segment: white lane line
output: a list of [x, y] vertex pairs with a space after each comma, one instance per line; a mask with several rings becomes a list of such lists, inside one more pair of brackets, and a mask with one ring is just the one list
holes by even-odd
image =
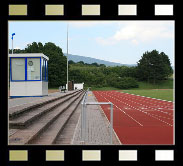
[[129, 115], [124, 111], [120, 108], [118, 107], [113, 103], [115, 107], [119, 109], [121, 111], [126, 115], [129, 117], [141, 126], [144, 126], [142, 124]]
[[[161, 112], [165, 114], [167, 114], [171, 116], [172, 116], [172, 113], [165, 112], [161, 110], [159, 110], [155, 108], [152, 107], [154, 106], [148, 106], [144, 104], [150, 104], [148, 103], [152, 104], [151, 103], [146, 101], [146, 102], [142, 104], [140, 103], [137, 104], [144, 106], [148, 108], [150, 108], [156, 111]], [[123, 99], [129, 101], [133, 103], [135, 103], [135, 102], [125, 98], [120, 97], [118, 98]], [[166, 108], [161, 108], [164, 109], [168, 109]], [[115, 96], [114, 93], [113, 96]], [[106, 95], [107, 95], [107, 94], [106, 93]], [[135, 98], [135, 100], [136, 100], [136, 99]], [[171, 110], [172, 110], [172, 109], [171, 108]]]
[[[170, 126], [174, 126], [158, 118], [151, 115], [151, 114], [136, 108], [130, 105], [127, 105], [141, 112], [145, 113], [145, 114], [150, 116], [164, 123], [169, 125]], [[108, 96], [124, 104], [127, 104], [111, 96], [107, 95]]]
[[[141, 126], [144, 126], [142, 124], [129, 115], [124, 111], [118, 107], [113, 103], [114, 106], [126, 115], [130, 118]], [[112, 103], [111, 101], [107, 99], [103, 96], [100, 94], [98, 94], [107, 100]], [[97, 91], [97, 93], [98, 93], [98, 92]]]

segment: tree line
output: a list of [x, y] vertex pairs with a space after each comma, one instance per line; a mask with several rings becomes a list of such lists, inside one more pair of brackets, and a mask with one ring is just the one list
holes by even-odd
[[[85, 63], [82, 61], [76, 63], [70, 59], [69, 64], [69, 81], [73, 80], [76, 83], [80, 83], [84, 82], [85, 86], [106, 87], [113, 87], [123, 89], [134, 88], [138, 88], [138, 81], [144, 81], [151, 82], [155, 84], [159, 81], [167, 79], [173, 72], [170, 61], [167, 55], [163, 52], [160, 53], [156, 50], [149, 52], [145, 52], [141, 57], [136, 66], [115, 66], [113, 67], [95, 63], [89, 64]], [[65, 85], [66, 83], [67, 64], [67, 60], [63, 53], [61, 48], [50, 42], [44, 44], [44, 45], [40, 42], [34, 42], [28, 45], [24, 50], [16, 49], [15, 48], [14, 53], [42, 53], [49, 57], [48, 66], [48, 73], [49, 87], [57, 87], [61, 85]], [[11, 53], [11, 50], [8, 51]]]

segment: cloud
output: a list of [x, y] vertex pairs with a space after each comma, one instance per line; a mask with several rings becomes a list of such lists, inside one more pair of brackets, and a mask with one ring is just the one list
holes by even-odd
[[102, 45], [112, 45], [116, 43], [116, 42], [113, 38], [109, 38], [105, 39], [101, 37], [97, 37], [99, 38], [96, 38], [97, 43], [98, 43]]
[[101, 44], [102, 45], [113, 45], [121, 41], [130, 41], [131, 43], [136, 45], [140, 43], [150, 42], [154, 40], [165, 39], [173, 39], [174, 37], [173, 26], [173, 22], [163, 21], [135, 21], [131, 22], [130, 21], [126, 22], [119, 22], [118, 24], [118, 28], [114, 34], [112, 36], [105, 38], [100, 37], [96, 38], [97, 43]]
[[131, 42], [135, 45], [138, 45], [140, 43], [136, 40], [134, 38]]

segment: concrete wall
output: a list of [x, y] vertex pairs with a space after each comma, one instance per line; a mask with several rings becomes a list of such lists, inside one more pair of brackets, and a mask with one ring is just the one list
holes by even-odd
[[79, 84], [74, 84], [74, 90], [75, 88], [79, 89], [83, 89], [84, 87], [84, 83], [77, 83]]
[[40, 96], [44, 95], [42, 93], [42, 81], [27, 81], [25, 82], [10, 82], [10, 96]]
[[42, 95], [48, 95], [48, 82], [44, 81], [42, 81]]

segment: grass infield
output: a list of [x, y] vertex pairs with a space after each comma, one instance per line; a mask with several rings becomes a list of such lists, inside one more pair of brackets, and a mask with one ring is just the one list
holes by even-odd
[[170, 101], [173, 101], [173, 89], [151, 89], [149, 90], [123, 90], [119, 92], [121, 92], [133, 94], [143, 96], [154, 98], [159, 99]]

